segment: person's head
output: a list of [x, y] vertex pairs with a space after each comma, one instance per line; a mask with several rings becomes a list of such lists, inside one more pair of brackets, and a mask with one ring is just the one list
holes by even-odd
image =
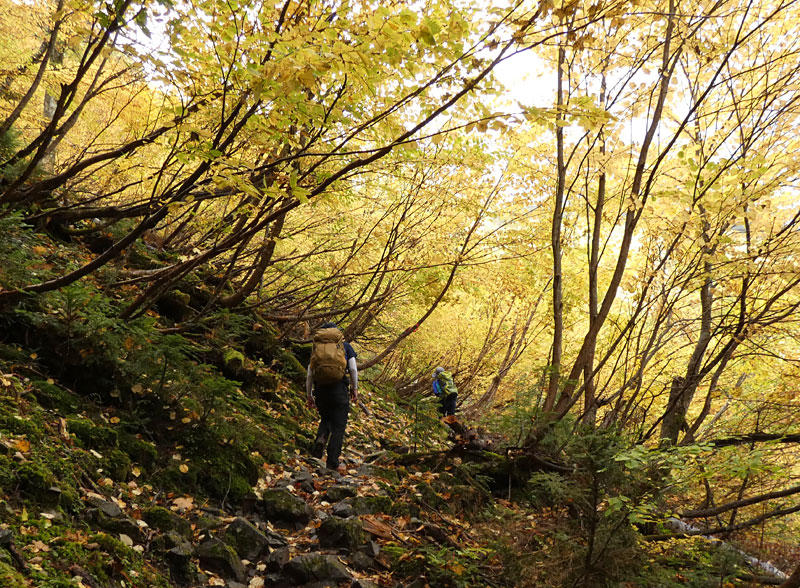
[[444, 368], [440, 366], [436, 368], [433, 373], [433, 378], [434, 380], [438, 379], [439, 374], [445, 371], [445, 368]]
[[335, 328], [339, 329], [339, 326], [334, 322], [330, 322], [330, 321], [323, 324], [318, 328], [322, 329], [331, 328]]

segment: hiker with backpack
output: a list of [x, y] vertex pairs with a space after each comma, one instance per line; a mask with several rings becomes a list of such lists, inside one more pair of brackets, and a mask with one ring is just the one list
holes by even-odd
[[440, 404], [439, 411], [444, 417], [455, 416], [456, 405], [458, 393], [451, 373], [446, 371], [442, 366], [436, 368], [433, 374], [433, 380], [432, 385], [433, 389], [433, 393], [439, 400]]
[[344, 340], [342, 332], [335, 323], [327, 322], [314, 333], [311, 357], [307, 371], [306, 386], [308, 406], [316, 406], [321, 418], [316, 438], [311, 453], [313, 457], [321, 458], [327, 448], [326, 466], [330, 469], [342, 472], [344, 468], [339, 462], [349, 411], [349, 401], [358, 402], [358, 376], [356, 359], [357, 355], [350, 344]]

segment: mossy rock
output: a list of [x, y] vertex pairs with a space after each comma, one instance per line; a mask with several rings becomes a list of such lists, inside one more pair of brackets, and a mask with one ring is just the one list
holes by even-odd
[[19, 488], [27, 495], [35, 497], [39, 499], [43, 498], [56, 483], [56, 478], [50, 469], [38, 462], [31, 461], [20, 464], [16, 471]]
[[72, 413], [76, 411], [80, 405], [79, 398], [71, 392], [55, 384], [42, 380], [33, 380], [32, 385], [33, 393], [38, 403], [45, 409], [56, 410], [66, 414]]
[[308, 554], [298, 556], [289, 561], [285, 567], [284, 574], [295, 583], [290, 585], [296, 585], [314, 582], [352, 582], [352, 577], [344, 566], [338, 560], [335, 556], [316, 554]]
[[366, 538], [362, 528], [360, 520], [356, 517], [352, 517], [344, 519], [337, 517], [329, 517], [323, 521], [317, 530], [320, 546], [325, 547], [343, 548], [354, 550], [365, 542]]
[[393, 501], [387, 496], [361, 496], [355, 498], [353, 501], [353, 508], [354, 512], [360, 515], [368, 514], [387, 513], [391, 512], [393, 505]]
[[180, 471], [180, 465], [177, 461], [171, 460], [166, 467], [153, 475], [150, 481], [154, 487], [164, 491], [170, 491], [187, 492], [193, 490], [196, 485], [199, 472], [197, 467], [190, 467], [185, 473]]
[[198, 548], [196, 555], [202, 567], [211, 571], [218, 573], [224, 577], [229, 578], [233, 578], [239, 582], [241, 582], [245, 579], [246, 571], [235, 551], [219, 539], [209, 539], [201, 544]]
[[307, 524], [311, 519], [313, 515], [312, 509], [308, 506], [304, 500], [294, 495], [286, 489], [280, 488], [267, 490], [263, 495], [262, 502], [266, 518], [270, 521], [275, 522]]
[[74, 434], [84, 448], [99, 450], [107, 448], [113, 448], [118, 446], [118, 435], [116, 431], [108, 427], [101, 426], [88, 419], [81, 418], [67, 419], [67, 430], [72, 434]]
[[134, 246], [129, 249], [126, 256], [126, 262], [129, 267], [135, 269], [156, 269], [162, 266], [164, 264], [150, 254], [149, 250], [142, 246]]
[[158, 452], [156, 448], [153, 444], [143, 440], [129, 433], [121, 433], [118, 437], [118, 444], [121, 450], [125, 452], [130, 457], [131, 461], [138, 464], [147, 470], [151, 471], [154, 467], [158, 458]]
[[[377, 465], [372, 465], [370, 466], [373, 477], [387, 480], [390, 483], [395, 486], [400, 485], [402, 479], [408, 476], [407, 470], [403, 467], [385, 467]], [[396, 454], [392, 454], [386, 459], [391, 460], [395, 456], [400, 457]]]
[[171, 531], [175, 531], [187, 539], [191, 539], [192, 535], [192, 528], [189, 522], [171, 511], [162, 507], [156, 506], [142, 509], [142, 518], [150, 527], [158, 530], [165, 534]]
[[238, 554], [242, 559], [246, 559], [251, 561], [255, 561], [263, 555], [269, 552], [270, 541], [267, 536], [246, 519], [239, 517], [232, 522], [226, 530], [223, 540], [231, 546]]
[[116, 481], [123, 481], [127, 480], [130, 474], [131, 466], [131, 461], [128, 455], [124, 452], [118, 449], [108, 449], [103, 452], [103, 457], [100, 461], [103, 470], [107, 476]]
[[309, 365], [311, 355], [313, 347], [313, 343], [302, 344], [298, 344], [296, 343], [291, 345], [292, 352], [298, 360], [302, 365]]
[[304, 385], [306, 378], [307, 370], [289, 350], [282, 349], [275, 358], [279, 364], [278, 372], [294, 383], [300, 386]]

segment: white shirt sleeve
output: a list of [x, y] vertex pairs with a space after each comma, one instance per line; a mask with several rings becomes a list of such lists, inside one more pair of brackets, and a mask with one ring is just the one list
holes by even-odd
[[310, 364], [307, 369], [306, 382], [306, 393], [308, 398], [313, 398], [313, 381], [312, 372]]
[[348, 367], [350, 376], [351, 390], [356, 391], [358, 390], [358, 371], [356, 359], [355, 357], [351, 357], [348, 361]]

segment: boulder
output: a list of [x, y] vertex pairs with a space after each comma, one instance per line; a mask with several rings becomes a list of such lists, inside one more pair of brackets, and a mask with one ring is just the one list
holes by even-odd
[[376, 568], [375, 560], [362, 551], [357, 551], [349, 558], [349, 562], [352, 567], [358, 570], [364, 571]]
[[192, 526], [188, 521], [175, 513], [163, 507], [154, 506], [142, 510], [142, 519], [152, 528], [165, 533], [172, 531], [176, 532], [187, 539], [192, 539]]
[[308, 554], [298, 556], [290, 560], [283, 569], [284, 574], [288, 580], [295, 583], [294, 585], [315, 582], [331, 581], [335, 582], [352, 581], [352, 577], [345, 567], [338, 560], [335, 556], [316, 554]]
[[266, 570], [273, 573], [278, 572], [290, 561], [290, 555], [288, 547], [282, 547], [272, 551], [266, 559]]
[[224, 537], [225, 542], [234, 548], [240, 558], [255, 561], [268, 552], [270, 541], [264, 534], [251, 523], [242, 517], [238, 517], [229, 525], [225, 532]]
[[170, 577], [173, 582], [182, 586], [195, 584], [197, 580], [197, 571], [191, 560], [193, 555], [193, 548], [187, 541], [172, 548], [166, 552], [164, 558], [170, 572]]
[[294, 495], [286, 489], [270, 489], [263, 494], [262, 504], [264, 509], [265, 517], [270, 521], [274, 522], [305, 525], [310, 521], [313, 516], [313, 510], [308, 506], [304, 500]]
[[387, 496], [361, 496], [353, 499], [353, 508], [355, 512], [360, 515], [382, 513], [388, 513], [391, 511], [393, 504], [391, 499]]
[[355, 497], [357, 493], [355, 488], [351, 486], [341, 484], [337, 484], [327, 489], [324, 499], [331, 503], [336, 503], [348, 498]]
[[270, 530], [265, 530], [263, 532], [268, 541], [269, 548], [276, 549], [288, 546], [289, 544], [288, 540], [277, 532]]
[[87, 510], [84, 514], [85, 519], [92, 527], [101, 529], [112, 534], [123, 534], [127, 535], [137, 543], [141, 543], [143, 538], [141, 528], [135, 520], [123, 514], [117, 517], [113, 517], [107, 516], [102, 510], [95, 508]]
[[334, 505], [332, 510], [332, 514], [338, 517], [345, 518], [352, 516], [354, 513], [353, 505], [350, 502], [348, 498]]
[[86, 499], [86, 502], [98, 509], [106, 516], [112, 518], [117, 518], [122, 516], [122, 510], [118, 505], [112, 502], [93, 496]]
[[222, 541], [214, 537], [203, 542], [197, 549], [197, 556], [202, 567], [219, 574], [224, 577], [233, 579], [240, 582], [245, 580], [246, 575], [246, 571], [241, 561], [236, 552]]
[[343, 518], [331, 517], [322, 522], [317, 530], [320, 546], [325, 547], [355, 549], [365, 542], [365, 537], [360, 520], [356, 517]]

